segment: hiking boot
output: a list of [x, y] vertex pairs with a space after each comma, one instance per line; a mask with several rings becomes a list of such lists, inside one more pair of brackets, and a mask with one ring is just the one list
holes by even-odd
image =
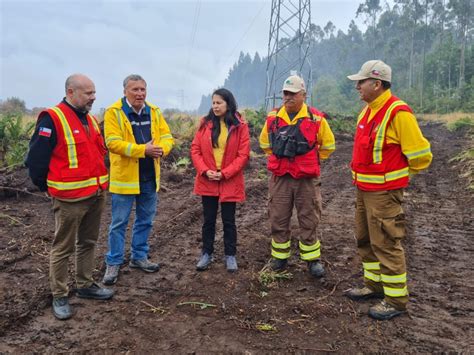
[[105, 285], [112, 285], [116, 283], [118, 278], [120, 267], [120, 265], [107, 265], [105, 273], [102, 282]]
[[389, 304], [383, 300], [378, 304], [369, 308], [369, 313], [368, 311], [369, 316], [377, 320], [388, 320], [401, 314], [406, 313], [406, 310], [400, 310]]
[[93, 283], [90, 287], [86, 288], [78, 288], [76, 291], [78, 297], [81, 298], [91, 299], [102, 300], [107, 300], [113, 297], [114, 293], [115, 292], [111, 289], [105, 288], [101, 288], [100, 286], [95, 283]]
[[212, 254], [204, 253], [203, 252], [196, 266], [196, 270], [199, 271], [203, 271], [207, 269], [212, 262], [213, 260]]
[[366, 286], [365, 286], [361, 288], [353, 288], [346, 292], [345, 295], [352, 300], [357, 301], [370, 299], [375, 298], [379, 298], [383, 299], [385, 295], [381, 292], [377, 292]]
[[53, 298], [52, 307], [53, 313], [56, 318], [60, 320], [64, 320], [68, 319], [72, 317], [72, 310], [69, 304], [68, 299], [67, 297], [59, 297], [57, 298]]
[[160, 267], [158, 263], [154, 263], [150, 262], [146, 257], [145, 259], [139, 260], [130, 260], [129, 265], [130, 268], [142, 269], [140, 270], [150, 273], [156, 272], [158, 271]]
[[272, 271], [281, 271], [287, 268], [287, 259], [280, 259], [272, 258], [271, 262], [270, 263], [270, 267]]
[[313, 261], [309, 261], [308, 264], [308, 269], [310, 273], [313, 277], [320, 278], [324, 276], [325, 272], [324, 268], [320, 260], [315, 260]]
[[238, 270], [238, 268], [235, 256], [230, 256], [226, 255], [225, 258], [227, 271], [230, 272], [234, 272]]

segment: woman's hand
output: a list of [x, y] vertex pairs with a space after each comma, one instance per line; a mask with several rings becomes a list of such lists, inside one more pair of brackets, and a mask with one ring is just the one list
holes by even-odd
[[207, 175], [208, 179], [214, 181], [218, 181], [222, 179], [222, 175], [221, 172], [211, 170], [207, 170], [206, 173], [206, 177]]

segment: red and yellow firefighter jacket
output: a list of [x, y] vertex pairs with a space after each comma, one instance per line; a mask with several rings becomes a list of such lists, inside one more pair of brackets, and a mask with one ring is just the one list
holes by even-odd
[[366, 191], [379, 191], [399, 189], [408, 186], [409, 180], [409, 175], [415, 173], [428, 167], [432, 159], [432, 155], [429, 142], [424, 138], [410, 107], [404, 102], [391, 94], [389, 89], [365, 107], [359, 115], [357, 125], [351, 165], [352, 170], [353, 182], [359, 189]]
[[[284, 106], [279, 109], [275, 109], [269, 112], [265, 123], [260, 135], [260, 146], [268, 155], [268, 170], [277, 176], [282, 176], [289, 173], [295, 179], [319, 177], [320, 173], [319, 159], [327, 159], [331, 153], [335, 150], [335, 141], [334, 136], [327, 122], [322, 113], [315, 108], [303, 104], [302, 108], [292, 120], [289, 117]], [[300, 127], [301, 132], [308, 142], [310, 146], [315, 146], [309, 152], [290, 158], [283, 157], [279, 158], [271, 152], [271, 143], [269, 137], [270, 129], [276, 126], [272, 123], [278, 119], [278, 127], [297, 124], [298, 120], [302, 120]], [[307, 111], [311, 110], [312, 115]]]
[[108, 183], [108, 173], [104, 161], [106, 150], [97, 121], [91, 114], [87, 115], [89, 134], [86, 130], [72, 109], [63, 103], [47, 110], [52, 119], [57, 135], [57, 143], [52, 152], [47, 179], [48, 192], [52, 196], [61, 199], [79, 199], [94, 195], [98, 189], [106, 190]]

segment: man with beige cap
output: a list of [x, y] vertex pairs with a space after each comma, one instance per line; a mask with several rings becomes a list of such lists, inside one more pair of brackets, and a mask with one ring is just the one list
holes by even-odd
[[306, 94], [305, 83], [301, 77], [293, 75], [285, 80], [283, 87], [283, 106], [273, 109], [268, 115], [260, 136], [260, 146], [268, 156], [268, 170], [272, 173], [269, 182], [269, 213], [271, 228], [271, 268], [275, 271], [286, 269], [287, 261], [291, 254], [291, 237], [290, 222], [294, 205], [296, 209], [299, 223], [299, 242], [300, 258], [307, 262], [309, 271], [311, 275], [318, 278], [324, 276], [324, 268], [320, 261], [320, 244], [318, 227], [321, 216], [322, 205], [320, 187], [320, 159], [327, 159], [335, 149], [335, 143], [334, 136], [322, 112], [305, 104]]
[[383, 298], [382, 302], [369, 308], [369, 316], [379, 320], [387, 320], [406, 312], [408, 296], [406, 267], [404, 251], [401, 242], [405, 236], [405, 219], [402, 207], [404, 189], [408, 186], [410, 177], [428, 167], [432, 159], [430, 144], [423, 136], [411, 108], [405, 103], [391, 93], [391, 67], [379, 60], [371, 60], [363, 64], [359, 72], [347, 78], [356, 82], [355, 86], [361, 97], [367, 104], [358, 116], [351, 166], [353, 179], [353, 184], [357, 187], [356, 196], [355, 231], [358, 250], [363, 265], [365, 286], [349, 290], [346, 295], [353, 300], [362, 300], [374, 298]]

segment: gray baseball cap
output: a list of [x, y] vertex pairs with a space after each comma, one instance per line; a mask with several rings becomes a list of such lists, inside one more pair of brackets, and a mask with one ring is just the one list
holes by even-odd
[[358, 73], [346, 77], [351, 80], [356, 81], [362, 80], [370, 78], [376, 79], [384, 81], [391, 82], [391, 67], [380, 60], [371, 60], [364, 63]]

